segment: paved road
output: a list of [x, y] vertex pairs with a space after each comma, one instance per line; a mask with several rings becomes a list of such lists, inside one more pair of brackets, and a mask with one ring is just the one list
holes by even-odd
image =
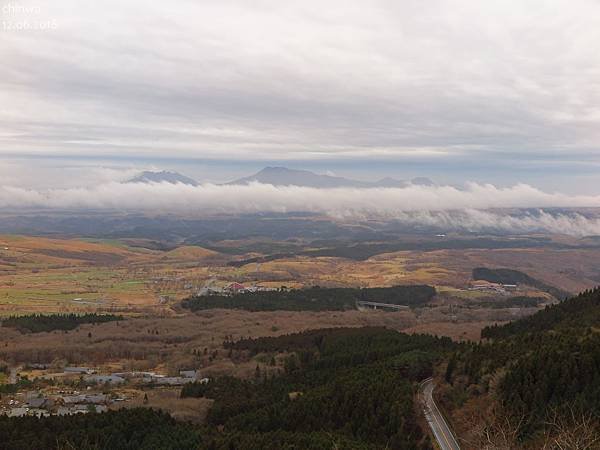
[[17, 382], [17, 375], [18, 371], [22, 368], [18, 367], [14, 367], [10, 369], [9, 379], [8, 383], [11, 384], [16, 384]]
[[423, 403], [424, 414], [441, 450], [460, 450], [460, 447], [453, 434], [448, 424], [439, 410], [433, 398], [433, 390], [435, 386], [433, 380], [430, 378], [421, 382], [421, 390], [423, 397], [424, 405]]

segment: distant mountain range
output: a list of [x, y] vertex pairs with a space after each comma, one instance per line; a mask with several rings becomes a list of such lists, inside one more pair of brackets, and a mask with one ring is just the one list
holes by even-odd
[[[330, 188], [351, 187], [355, 188], [384, 187], [405, 187], [411, 185], [431, 186], [435, 184], [428, 178], [420, 177], [409, 180], [399, 180], [387, 177], [375, 182], [366, 182], [335, 176], [318, 174], [305, 170], [290, 169], [285, 167], [267, 167], [253, 175], [235, 180], [224, 184], [229, 185], [247, 185], [254, 182], [279, 186], [295, 186], [319, 188]], [[198, 181], [175, 172], [165, 171], [154, 172], [150, 171], [144, 171], [139, 175], [129, 180], [130, 183], [160, 183], [165, 182], [173, 184], [180, 183], [195, 186], [199, 185]]]
[[187, 185], [198, 186], [199, 183], [195, 180], [175, 172], [165, 171], [160, 171], [156, 172], [152, 171], [144, 171], [137, 176], [129, 180], [128, 183], [160, 183], [164, 182], [174, 184], [180, 183]]
[[375, 187], [405, 187], [412, 184], [423, 185], [433, 185], [434, 183], [427, 178], [415, 178], [409, 181], [390, 178], [385, 178], [375, 182], [366, 182], [328, 175], [323, 175], [304, 170], [298, 170], [281, 167], [267, 167], [253, 175], [229, 182], [228, 185], [246, 185], [253, 182], [283, 186], [296, 186], [320, 188], [327, 188], [350, 187], [360, 188]]

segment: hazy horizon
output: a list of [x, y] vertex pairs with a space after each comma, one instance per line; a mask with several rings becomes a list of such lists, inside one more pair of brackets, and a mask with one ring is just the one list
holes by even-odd
[[[3, 4], [0, 56], [7, 66], [0, 76], [0, 184], [50, 188], [105, 179], [111, 170], [173, 169], [205, 182], [222, 182], [252, 173], [267, 165], [279, 165], [360, 179], [429, 177], [443, 184], [490, 183], [500, 187], [525, 183], [548, 192], [599, 196], [600, 138], [598, 123], [600, 116], [600, 63], [596, 52], [600, 36], [600, 3], [592, 1], [474, 2], [458, 0], [423, 2], [340, 2], [291, 4], [269, 1], [248, 3], [234, 0], [216, 3], [79, 2], [60, 0], [49, 4], [13, 2]], [[25, 22], [43, 29], [21, 29]], [[101, 176], [88, 168], [106, 169]]]
[[463, 167], [460, 172], [449, 171], [448, 164], [434, 165], [407, 164], [391, 161], [376, 161], [367, 165], [355, 160], [314, 161], [251, 160], [242, 161], [160, 158], [140, 158], [95, 156], [82, 158], [66, 156], [42, 157], [12, 157], [0, 159], [0, 186], [8, 186], [35, 189], [48, 189], [78, 187], [89, 187], [112, 181], [124, 181], [144, 171], [174, 171], [193, 178], [200, 183], [220, 184], [251, 175], [267, 167], [284, 167], [296, 170], [305, 170], [320, 174], [347, 178], [361, 181], [372, 182], [388, 177], [400, 180], [422, 177], [429, 178], [437, 184], [463, 186], [468, 183], [491, 184], [497, 187], [509, 187], [521, 184], [526, 184], [549, 193], [560, 193], [568, 195], [600, 195], [600, 186], [597, 173], [579, 174], [579, 183], [573, 183], [566, 172], [555, 174], [542, 171], [527, 174], [518, 170], [513, 171], [511, 177], [505, 177], [505, 168], [497, 167], [484, 171], [475, 167], [469, 172]]
[[[0, 54], [7, 67], [0, 76], [0, 204], [3, 208], [156, 210], [184, 214], [307, 211], [338, 217], [389, 217], [407, 221], [453, 223], [467, 228], [499, 223], [504, 229], [540, 229], [581, 235], [600, 233], [596, 217], [545, 215], [544, 208], [600, 208], [600, 61], [595, 50], [600, 39], [600, 3], [592, 1], [473, 2], [464, 0], [442, 0], [431, 3], [377, 1], [292, 4], [265, 0], [249, 5], [243, 1], [152, 3], [138, 1], [93, 3], [58, 0], [49, 4], [12, 2], [3, 4]], [[388, 177], [404, 181], [421, 176], [435, 181], [434, 186], [400, 186], [377, 190], [344, 187], [324, 192], [314, 186], [220, 185], [255, 173], [267, 166], [279, 166], [371, 182]], [[175, 171], [197, 180], [200, 186], [123, 184], [144, 170]], [[485, 211], [497, 208], [541, 208], [540, 212], [524, 219]]]

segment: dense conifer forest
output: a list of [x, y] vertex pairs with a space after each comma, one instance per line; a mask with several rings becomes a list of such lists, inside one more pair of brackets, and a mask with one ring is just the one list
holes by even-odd
[[176, 422], [169, 414], [142, 408], [69, 416], [52, 416], [43, 418], [27, 417], [11, 418], [0, 415], [0, 449], [7, 450], [55, 449], [100, 450], [176, 449], [189, 450], [201, 448], [203, 441], [200, 431], [189, 425]]
[[597, 428], [600, 415], [600, 289], [595, 289], [549, 307], [527, 318], [501, 326], [486, 327], [481, 334], [488, 342], [477, 344], [470, 344], [451, 357], [445, 378], [459, 389], [470, 392], [494, 392], [497, 400], [507, 416], [520, 417], [519, 437], [524, 443], [542, 434], [552, 415], [588, 417]]
[[2, 326], [6, 327], [15, 328], [23, 332], [29, 332], [33, 333], [46, 332], [57, 330], [71, 330], [77, 328], [80, 324], [100, 323], [119, 320], [123, 320], [122, 316], [107, 314], [86, 313], [88, 314], [52, 314], [48, 315], [38, 314], [18, 316], [11, 316], [2, 320]]
[[271, 354], [286, 353], [283, 374], [265, 379], [258, 368], [255, 380], [247, 381], [229, 377], [218, 378], [209, 384], [191, 383], [182, 388], [182, 396], [208, 397], [215, 400], [207, 419], [209, 424], [240, 433], [273, 433], [280, 431], [300, 433], [306, 440], [315, 432], [352, 440], [361, 445], [374, 445], [378, 448], [403, 449], [431, 448], [426, 434], [417, 423], [414, 396], [418, 382], [431, 375], [435, 364], [456, 346], [449, 339], [420, 335], [411, 336], [380, 328], [368, 328], [354, 329], [341, 328], [311, 331], [285, 336], [242, 340], [234, 343], [226, 343], [226, 347], [240, 351]]
[[193, 311], [216, 308], [241, 309], [252, 311], [272, 311], [276, 310], [311, 311], [322, 311], [355, 309], [357, 301], [367, 301], [409, 306], [414, 307], [423, 305], [432, 300], [436, 293], [435, 287], [426, 285], [412, 285], [408, 286], [398, 286], [383, 288], [326, 288], [314, 287], [303, 289], [252, 292], [235, 294], [230, 296], [220, 295], [213, 295], [192, 297], [182, 302], [182, 306]]
[[299, 433], [284, 431], [277, 431], [265, 433], [251, 432], [246, 433], [230, 432], [220, 432], [214, 428], [198, 426], [175, 421], [169, 414], [146, 408], [137, 408], [72, 416], [53, 416], [39, 419], [34, 417], [14, 418], [0, 416], [0, 449], [5, 450], [74, 450], [265, 450], [320, 450], [334, 448], [357, 450], [378, 450], [381, 446], [362, 442], [324, 432]]

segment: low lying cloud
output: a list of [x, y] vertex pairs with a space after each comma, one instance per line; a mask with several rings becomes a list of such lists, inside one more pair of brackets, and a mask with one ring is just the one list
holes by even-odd
[[560, 234], [583, 237], [583, 236], [600, 235], [600, 219], [587, 217], [579, 213], [573, 212], [551, 212], [541, 209], [509, 212], [505, 211], [487, 211], [469, 209], [465, 210], [407, 212], [399, 214], [396, 220], [409, 226], [432, 227], [440, 230], [457, 231], [484, 232], [499, 232], [513, 234], [538, 232], [543, 233]]
[[93, 187], [41, 190], [36, 190], [7, 186], [0, 186], [0, 208], [81, 209], [99, 209], [184, 214], [188, 216], [200, 216], [210, 214], [232, 214], [266, 212], [289, 212], [302, 211], [318, 213], [341, 219], [359, 219], [372, 218], [398, 221], [414, 226], [432, 226], [444, 229], [459, 229], [475, 231], [494, 230], [521, 232], [538, 231], [576, 235], [600, 234], [600, 219], [572, 211], [555, 211], [547, 208], [573, 208], [600, 207], [600, 196], [572, 196], [559, 193], [548, 193], [524, 184], [501, 188], [488, 184], [468, 183], [464, 189], [448, 186], [411, 186], [403, 188], [348, 188], [322, 189], [293, 186], [278, 186], [256, 183], [244, 186], [205, 184], [197, 187], [180, 184], [158, 183], [124, 183], [110, 182]]

